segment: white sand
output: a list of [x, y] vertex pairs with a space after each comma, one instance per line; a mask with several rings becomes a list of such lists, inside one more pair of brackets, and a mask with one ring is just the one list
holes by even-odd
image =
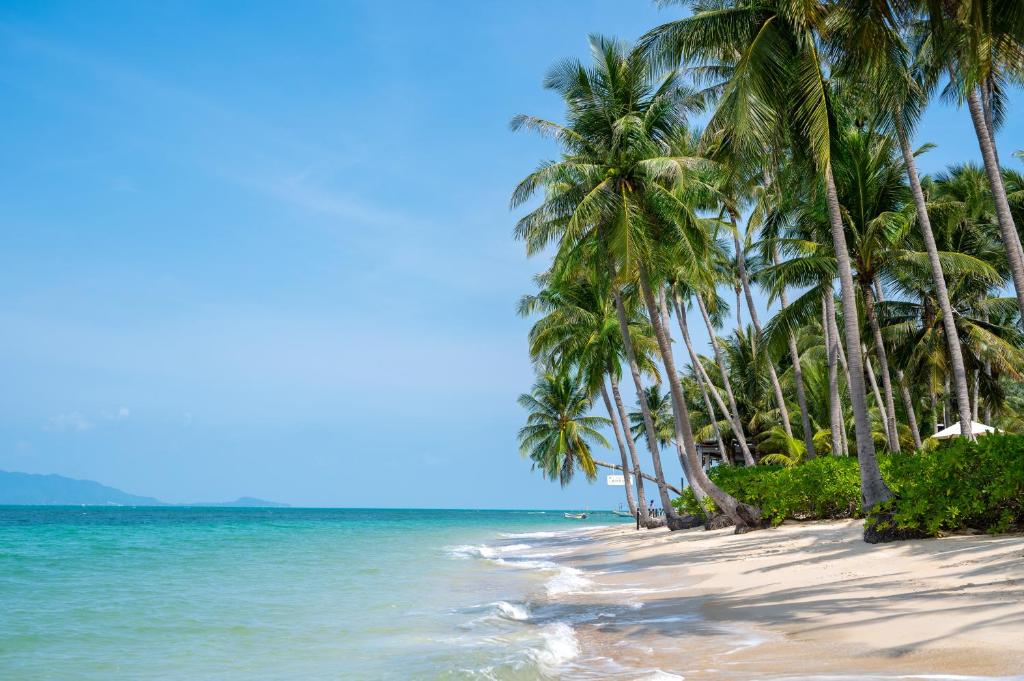
[[594, 588], [572, 598], [588, 608], [605, 603], [630, 609], [577, 628], [581, 647], [587, 657], [604, 656], [633, 669], [659, 670], [693, 679], [753, 679], [763, 676], [823, 674], [866, 675], [943, 674], [1002, 676], [1024, 674], [1024, 536], [960, 536], [873, 546], [862, 542], [860, 521], [793, 524], [739, 536], [730, 531], [635, 531], [630, 527], [600, 530], [596, 542], [579, 549], [569, 560], [594, 582]]

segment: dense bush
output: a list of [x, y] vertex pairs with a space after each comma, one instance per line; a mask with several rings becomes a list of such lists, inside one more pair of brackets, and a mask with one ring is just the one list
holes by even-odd
[[[896, 496], [893, 501], [874, 511], [869, 522], [881, 522], [902, 529], [918, 530], [929, 534], [973, 528], [995, 533], [1024, 526], [1024, 436], [995, 434], [982, 437], [974, 443], [958, 439], [926, 452], [878, 457], [883, 476]], [[856, 458], [826, 456], [789, 468], [762, 466], [750, 468], [719, 466], [711, 471], [710, 477], [724, 490], [741, 500], [760, 507], [766, 519], [776, 525], [787, 519], [805, 520], [861, 517], [859, 472]], [[673, 503], [682, 513], [699, 513], [694, 495], [688, 490]]]
[[[711, 471], [710, 476], [722, 489], [739, 499], [760, 508], [765, 518], [776, 525], [787, 519], [853, 518], [860, 514], [859, 474], [856, 460], [851, 458], [820, 457], [803, 464], [788, 468], [762, 465], [750, 468], [719, 466]], [[674, 503], [683, 513], [697, 513], [699, 509], [692, 491], [688, 489]]]
[[1024, 435], [989, 434], [974, 442], [958, 439], [943, 445], [929, 453], [910, 457], [900, 456], [889, 457], [883, 475], [896, 496], [894, 501], [872, 511], [871, 523], [883, 517], [898, 528], [916, 529], [932, 535], [942, 532], [971, 528], [996, 533], [1024, 526]]

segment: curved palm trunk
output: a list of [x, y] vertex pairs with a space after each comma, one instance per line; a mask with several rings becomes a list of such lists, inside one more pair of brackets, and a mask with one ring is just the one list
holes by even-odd
[[647, 307], [669, 384], [674, 416], [676, 438], [684, 443], [680, 462], [689, 482], [694, 489], [701, 488], [735, 524], [737, 534], [761, 527], [763, 523], [760, 510], [736, 499], [722, 490], [708, 478], [698, 459], [682, 385], [675, 367], [674, 360], [665, 327], [651, 291], [649, 277], [644, 264], [638, 262], [641, 293]]
[[[629, 423], [624, 403], [622, 399], [617, 380], [611, 375], [610, 380], [612, 395], [620, 421], [626, 434], [625, 439], [630, 456], [633, 470], [639, 473], [641, 470], [639, 458], [634, 439], [628, 435], [628, 429], [625, 424]], [[636, 475], [635, 482], [637, 504], [641, 517], [641, 522], [646, 524], [650, 520], [642, 476]]]
[[613, 427], [614, 434], [619, 451], [623, 471], [625, 478], [624, 483], [624, 487], [627, 505], [631, 514], [636, 516], [637, 512], [636, 504], [634, 499], [630, 476], [632, 472], [628, 463], [625, 445], [623, 440], [623, 436], [618, 417], [614, 410], [603, 379], [602, 378], [601, 389], [601, 395]]
[[[968, 394], [967, 377], [958, 333], [940, 259], [931, 226], [924, 195], [916, 167], [916, 161], [907, 135], [902, 125], [897, 125], [897, 132], [916, 209], [919, 228], [923, 239], [935, 287], [935, 292], [942, 315], [942, 321], [946, 338], [962, 433], [971, 433], [969, 412], [967, 408]], [[916, 435], [915, 443], [921, 436]]]
[[735, 398], [727, 372], [724, 357], [717, 339], [714, 328], [701, 294], [697, 292], [695, 296], [709, 333], [710, 340], [723, 384], [729, 403], [729, 409], [727, 413], [736, 438], [740, 445], [745, 465], [750, 466], [757, 465], [747, 444], [743, 427]]
[[830, 426], [833, 456], [844, 456], [846, 452], [842, 436], [842, 410], [840, 402], [838, 374], [838, 345], [832, 329], [833, 325], [829, 323], [830, 307], [827, 302], [829, 291], [822, 295], [822, 321], [828, 367]]
[[827, 166], [825, 170], [826, 197], [836, 261], [840, 280], [848, 363], [850, 376], [849, 389], [854, 417], [857, 449], [862, 491], [862, 503], [865, 513], [877, 504], [888, 500], [893, 496], [881, 476], [876, 456], [868, 418], [862, 359], [860, 348], [860, 337], [853, 279], [837, 193], [831, 167]]
[[[806, 456], [808, 460], [815, 458], [816, 454], [813, 442], [813, 434], [806, 397], [799, 351], [794, 334], [790, 330], [787, 334], [787, 341], [793, 367], [795, 391], [800, 409], [801, 421], [806, 451]], [[780, 300], [783, 310], [789, 306], [785, 287], [781, 287]], [[772, 248], [773, 264], [778, 265], [779, 261], [777, 248]]]
[[[696, 376], [715, 436], [723, 463], [731, 465], [731, 458], [728, 454], [717, 423], [715, 411], [708, 392], [710, 383], [695, 351], [689, 335], [685, 312], [680, 303], [678, 296], [673, 296], [673, 304], [676, 314], [677, 321], [692, 364]], [[711, 390], [715, 390], [712, 385]]]
[[999, 225], [1006, 251], [1021, 316], [1024, 317], [1024, 259], [1019, 238], [1008, 202], [993, 144], [991, 135], [985, 122], [982, 104], [976, 88], [970, 87], [968, 93], [968, 105], [978, 140], [994, 201]]
[[[621, 465], [594, 459], [593, 461], [596, 466], [616, 470], [623, 471], [623, 467]], [[682, 496], [682, 491], [672, 485], [665, 483], [664, 486], [667, 490], [679, 496]], [[653, 476], [641, 471], [640, 473], [641, 477], [650, 481], [656, 484], [660, 484]]]
[[[737, 233], [737, 222], [735, 217], [731, 216], [734, 246], [737, 256], [738, 273], [745, 296], [751, 319], [755, 332], [756, 343], [760, 344], [762, 339], [762, 328], [753, 298], [745, 265], [745, 257]], [[793, 436], [789, 413], [785, 401], [783, 393], [775, 368], [774, 363], [770, 358], [766, 357], [766, 361], [777, 407], [779, 408], [784, 430], [789, 438]], [[756, 353], [757, 344], [754, 348]]]
[[860, 282], [864, 302], [865, 314], [872, 331], [875, 345], [875, 353], [878, 360], [885, 400], [883, 412], [886, 423], [886, 430], [889, 449], [896, 454], [900, 451], [892, 387], [887, 356], [878, 320], [874, 297], [870, 281], [863, 280]]
[[613, 284], [613, 293], [620, 330], [622, 337], [626, 356], [637, 394], [645, 429], [646, 439], [651, 456], [655, 476], [658, 482], [658, 492], [667, 518], [675, 515], [670, 498], [664, 486], [665, 482], [660, 455], [657, 436], [649, 408], [644, 397], [643, 386], [639, 366], [636, 359], [620, 290]]

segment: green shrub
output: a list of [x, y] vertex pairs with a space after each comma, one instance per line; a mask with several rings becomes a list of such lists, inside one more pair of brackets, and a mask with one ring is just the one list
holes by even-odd
[[958, 439], [942, 445], [931, 452], [912, 456], [890, 456], [881, 470], [895, 496], [894, 500], [872, 511], [872, 516], [889, 516], [897, 528], [920, 530], [930, 535], [971, 528], [995, 533], [1004, 532], [1024, 524], [1024, 435], [990, 434], [979, 438], [976, 442]]
[[[711, 479], [725, 491], [739, 499], [760, 508], [765, 518], [776, 525], [787, 519], [845, 518], [860, 516], [859, 474], [856, 460], [849, 458], [819, 457], [800, 465], [788, 468], [764, 465], [748, 468], [725, 466], [716, 467], [710, 473]], [[693, 514], [698, 510], [693, 492], [689, 489], [674, 503], [681, 512]]]
[[[918, 530], [929, 534], [973, 528], [996, 533], [1024, 525], [1024, 436], [996, 434], [981, 437], [975, 443], [960, 439], [912, 455], [878, 456], [883, 478], [895, 494], [894, 500], [873, 511], [872, 515], [900, 528]], [[823, 456], [794, 467], [760, 466], [750, 468], [718, 466], [709, 473], [711, 479], [725, 491], [739, 499], [760, 508], [766, 519], [776, 525], [787, 519], [805, 520], [861, 517], [859, 469], [856, 458]], [[699, 510], [693, 492], [689, 489], [673, 503], [681, 513], [696, 514]], [[714, 512], [714, 505], [708, 500], [708, 511]]]

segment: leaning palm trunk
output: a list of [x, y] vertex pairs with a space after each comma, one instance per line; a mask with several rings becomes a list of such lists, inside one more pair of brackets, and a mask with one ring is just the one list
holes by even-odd
[[830, 292], [823, 294], [822, 309], [822, 322], [828, 368], [830, 425], [833, 456], [844, 456], [846, 452], [842, 436], [842, 409], [840, 401], [838, 375], [838, 344], [832, 329], [833, 325], [829, 323], [830, 307], [827, 302]]
[[646, 439], [651, 456], [655, 476], [658, 481], [658, 491], [666, 517], [673, 517], [674, 513], [670, 498], [664, 486], [665, 482], [658, 444], [658, 440], [649, 407], [643, 397], [643, 386], [639, 366], [636, 358], [628, 325], [628, 321], [622, 299], [621, 293], [617, 286], [613, 286], [613, 293], [620, 330], [627, 360], [637, 394], [645, 429]]
[[[752, 323], [754, 327], [756, 340], [759, 345], [763, 339], [762, 329], [752, 294], [745, 266], [745, 257], [737, 233], [737, 222], [735, 216], [731, 216], [733, 231], [733, 239], [736, 252], [738, 272], [741, 284], [744, 292]], [[776, 403], [783, 423], [784, 430], [788, 436], [792, 438], [793, 434], [788, 410], [772, 358], [766, 356], [765, 360], [767, 365]]]
[[[709, 389], [714, 392], [714, 387], [710, 382], [696, 353], [689, 335], [685, 311], [680, 304], [678, 296], [673, 296], [673, 302], [678, 324], [696, 376], [719, 449], [723, 463], [731, 464], [731, 457], [727, 452], [717, 421], [715, 411], [709, 395]], [[716, 397], [720, 401], [720, 396], [715, 392]]]
[[761, 527], [763, 523], [760, 510], [736, 499], [722, 490], [710, 480], [704, 471], [697, 456], [695, 444], [681, 382], [676, 369], [667, 333], [651, 292], [649, 276], [643, 263], [639, 263], [640, 287], [649, 315], [669, 384], [674, 417], [676, 439], [683, 442], [683, 455], [680, 461], [688, 480], [695, 491], [699, 488], [712, 498], [719, 509], [735, 523], [737, 534]]
[[861, 280], [861, 286], [866, 316], [874, 337], [875, 352], [879, 365], [879, 373], [882, 380], [885, 402], [882, 414], [885, 420], [888, 444], [890, 451], [896, 453], [900, 451], [893, 394], [887, 356], [875, 306], [874, 296], [870, 281]]
[[[815, 458], [816, 454], [813, 442], [813, 435], [807, 402], [799, 351], [794, 334], [790, 329], [787, 333], [787, 342], [793, 368], [794, 383], [800, 412], [806, 450], [806, 456], [807, 460]], [[780, 289], [780, 301], [783, 309], [788, 308], [788, 301], [785, 286]], [[777, 248], [773, 247], [773, 264], [778, 265], [779, 261]]]
[[1020, 242], [1007, 198], [991, 135], [985, 122], [982, 104], [976, 88], [970, 87], [968, 91], [968, 105], [978, 140], [995, 205], [998, 221], [1006, 252], [1021, 316], [1024, 317], [1024, 261]]
[[750, 466], [756, 465], [746, 440], [742, 423], [735, 398], [726, 369], [726, 363], [713, 326], [701, 293], [697, 292], [696, 299], [709, 333], [709, 337], [726, 394], [729, 401], [729, 409], [726, 413], [729, 419], [736, 438], [740, 445], [745, 465]]
[[[624, 432], [629, 433], [624, 424], [629, 423], [627, 413], [620, 392], [617, 379], [611, 375], [610, 380], [613, 399], [619, 416], [619, 420], [623, 425]], [[641, 517], [641, 521], [646, 524], [650, 521], [642, 475], [636, 475], [635, 480], [637, 504]], [[633, 470], [639, 473], [641, 469], [639, 457], [634, 440], [627, 435], [625, 439], [630, 456]]]
[[631, 482], [631, 470], [627, 458], [626, 449], [619, 420], [614, 410], [602, 377], [601, 388], [601, 395], [612, 424], [613, 429], [620, 456], [624, 477], [624, 487], [627, 505], [631, 514], [636, 516], [637, 509], [633, 494]]
[[[958, 408], [959, 417], [962, 433], [971, 433], [970, 416], [967, 406], [968, 396], [967, 378], [959, 336], [956, 326], [942, 267], [932, 229], [923, 191], [917, 171], [915, 157], [905, 130], [902, 125], [897, 124], [897, 132], [916, 209], [918, 223], [927, 254], [935, 287], [935, 293], [941, 312]], [[915, 443], [921, 438], [916, 434]]]
[[860, 349], [860, 336], [853, 279], [838, 197], [830, 164], [824, 168], [826, 191], [826, 196], [835, 256], [839, 275], [850, 380], [849, 391], [854, 417], [857, 450], [861, 482], [862, 506], [866, 512], [879, 503], [890, 499], [892, 494], [881, 477], [875, 452], [868, 415], [863, 370], [863, 362]]
[[[594, 459], [593, 462], [596, 466], [609, 469], [622, 471], [624, 470], [621, 465]], [[672, 492], [678, 496], [682, 496], [682, 491], [671, 484], [665, 483], [663, 485], [668, 492]], [[660, 485], [655, 477], [641, 471], [640, 476], [658, 485]]]

